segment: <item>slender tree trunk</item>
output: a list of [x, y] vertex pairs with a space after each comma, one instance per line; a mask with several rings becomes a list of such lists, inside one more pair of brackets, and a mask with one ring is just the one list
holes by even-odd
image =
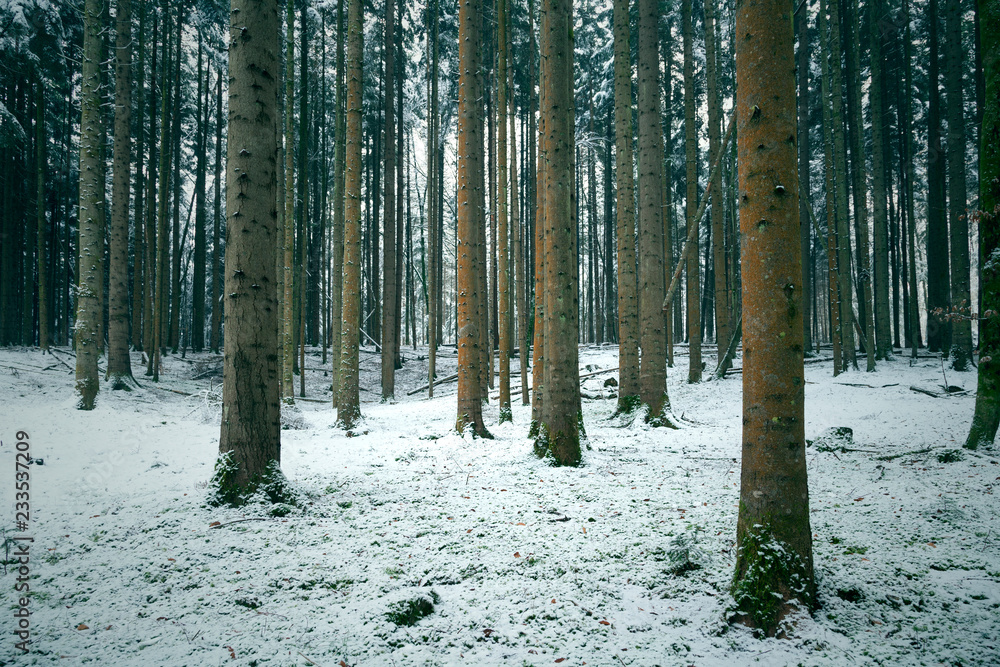
[[848, 19], [848, 36], [851, 46], [847, 49], [846, 70], [848, 77], [849, 138], [851, 143], [851, 174], [853, 178], [852, 194], [854, 206], [857, 260], [857, 270], [856, 277], [859, 301], [858, 314], [860, 318], [860, 329], [863, 334], [866, 357], [866, 369], [869, 373], [875, 369], [875, 339], [872, 300], [871, 270], [867, 194], [867, 173], [864, 150], [860, 49], [860, 29], [861, 17], [858, 0], [850, 0], [851, 13]]
[[850, 236], [848, 227], [847, 170], [846, 144], [844, 134], [843, 86], [842, 77], [839, 0], [829, 1], [831, 97], [835, 171], [835, 200], [838, 243], [838, 276], [839, 316], [844, 368], [851, 367], [857, 370], [857, 360], [854, 333], [854, 320], [851, 278]]
[[[732, 362], [726, 358], [726, 350], [730, 336], [729, 326], [730, 310], [723, 215], [722, 178], [721, 170], [717, 170], [712, 189], [715, 195], [711, 200], [712, 269], [714, 278], [714, 300], [715, 334], [718, 362], [727, 371]], [[721, 147], [721, 115], [717, 80], [718, 74], [715, 0], [705, 0], [705, 31], [707, 92], [708, 104], [709, 164], [714, 164], [719, 158]], [[808, 225], [803, 225], [804, 233], [808, 240]], [[809, 300], [804, 296], [803, 302], [806, 306]]]
[[395, 320], [397, 295], [396, 286], [396, 189], [395, 100], [394, 9], [394, 0], [386, 0], [384, 34], [385, 100], [384, 128], [385, 136], [384, 165], [385, 175], [383, 229], [383, 279], [384, 315], [382, 319], [381, 354], [381, 373], [382, 401], [394, 400], [395, 344], [396, 324]]
[[[700, 225], [695, 215], [698, 207], [697, 196], [697, 139], [694, 121], [696, 104], [694, 83], [692, 45], [693, 39], [692, 16], [692, 0], [682, 0], [684, 70], [685, 132], [686, 176], [686, 222], [690, 239], [690, 225]], [[689, 362], [688, 383], [700, 382], [702, 371], [701, 348], [701, 319], [699, 245], [699, 236], [695, 234], [692, 241], [693, 247], [688, 251], [686, 260], [687, 316], [687, 329], [689, 348]], [[640, 184], [640, 197], [642, 197], [642, 188]]]
[[754, 316], [744, 319], [743, 414], [743, 443], [736, 568], [732, 592], [743, 622], [773, 637], [783, 619], [796, 609], [813, 607], [815, 600], [805, 452], [801, 287], [802, 278], [796, 155], [796, 110], [791, 4], [783, 0], [765, 0], [737, 5], [734, 31], [741, 36], [736, 47], [738, 129], [740, 220], [744, 246], [742, 275], [744, 308]]
[[136, 155], [133, 242], [133, 272], [132, 295], [131, 334], [132, 348], [137, 351], [145, 350], [143, 339], [146, 292], [145, 288], [146, 274], [150, 269], [146, 261], [146, 251], [144, 233], [144, 206], [145, 182], [144, 161], [146, 140], [144, 124], [145, 120], [145, 71], [146, 7], [145, 2], [139, 9], [138, 57], [136, 89]]
[[[511, 160], [510, 164], [512, 243], [515, 268], [513, 286], [516, 315], [517, 338], [520, 373], [522, 406], [529, 405], [528, 362], [529, 358], [526, 300], [526, 285], [525, 258], [522, 245], [522, 223], [523, 217], [520, 213], [518, 204], [519, 198], [517, 159], [518, 154], [516, 136], [516, 112], [514, 95], [510, 94], [508, 98], [508, 111]], [[513, 39], [511, 27], [512, 21], [509, 12], [505, 11], [507, 23], [507, 43], [506, 50], [508, 54], [513, 54], [512, 45]], [[513, 67], [508, 67], [507, 76], [507, 89], [513, 94], [514, 88]]]
[[[906, 182], [906, 201], [908, 261], [908, 276], [910, 305], [911, 356], [915, 359], [921, 339], [916, 271], [916, 244], [915, 235], [916, 219], [914, 213], [914, 189], [916, 180], [914, 161], [915, 146], [912, 135], [913, 84], [911, 51], [912, 47], [910, 21], [909, 0], [903, 0], [903, 15], [905, 26], [903, 42], [905, 77], [905, 93], [904, 102], [906, 106], [903, 116], [903, 126], [904, 140], [903, 144]], [[928, 330], [932, 322], [928, 319]]]
[[51, 325], [50, 321], [48, 289], [48, 258], [46, 245], [49, 232], [46, 219], [45, 204], [47, 161], [45, 125], [45, 92], [42, 77], [36, 72], [35, 79], [35, 110], [36, 114], [35, 123], [36, 134], [35, 138], [36, 207], [37, 261], [37, 284], [39, 339], [39, 347], [43, 352], [49, 350]]
[[891, 316], [889, 305], [889, 234], [886, 197], [885, 168], [885, 139], [884, 132], [886, 112], [882, 95], [883, 63], [880, 22], [884, 6], [880, 0], [869, 0], [869, 31], [871, 54], [871, 69], [872, 81], [869, 94], [872, 117], [872, 181], [874, 257], [874, 286], [875, 344], [874, 355], [876, 359], [883, 360], [892, 357]]
[[294, 211], [295, 198], [294, 179], [294, 111], [293, 107], [295, 70], [294, 51], [294, 2], [286, 0], [285, 97], [284, 201], [283, 230], [283, 248], [282, 349], [282, 365], [281, 388], [282, 400], [287, 403], [294, 403], [294, 381], [293, 374], [296, 354], [295, 339], [294, 300], [295, 296], [294, 253], [295, 242]]
[[[547, 162], [545, 158], [547, 149], [545, 127], [546, 117], [539, 113], [537, 132], [528, 130], [536, 145], [534, 190], [535, 196], [533, 240], [534, 244], [534, 304], [532, 378], [532, 420], [529, 430], [529, 437], [535, 437], [539, 435], [543, 417], [545, 370], [545, 289], [545, 231], [544, 224], [546, 188], [544, 186], [546, 176]], [[529, 39], [532, 62], [535, 54], [533, 0], [529, 0]], [[532, 118], [534, 118], [534, 106], [535, 102], [533, 68], [529, 68], [529, 75], [532, 103]], [[539, 91], [543, 85], [547, 70], [539, 67]]]
[[349, 0], [347, 26], [348, 35], [346, 61], [347, 99], [346, 114], [345, 176], [343, 282], [340, 384], [338, 400], [338, 422], [346, 429], [352, 429], [361, 417], [359, 395], [360, 275], [361, 263], [361, 190], [360, 186], [362, 119], [363, 0]]
[[344, 6], [347, 0], [338, 0], [337, 11], [336, 97], [334, 175], [334, 204], [332, 238], [331, 295], [331, 326], [332, 402], [335, 409], [339, 404], [342, 339], [345, 218], [346, 199], [345, 190], [346, 170], [345, 166], [346, 154], [346, 107], [345, 58]]
[[945, 4], [946, 44], [946, 74], [948, 129], [947, 146], [948, 156], [948, 193], [951, 283], [951, 308], [962, 314], [952, 322], [952, 344], [951, 349], [952, 365], [955, 370], [966, 370], [972, 361], [973, 346], [970, 313], [974, 308], [971, 299], [970, 276], [969, 230], [966, 207], [967, 201], [966, 174], [966, 142], [963, 85], [963, 55], [961, 22], [962, 6], [960, 2], [952, 1]]
[[429, 228], [430, 259], [429, 274], [428, 331], [429, 354], [428, 377], [428, 398], [433, 397], [433, 390], [436, 373], [436, 352], [440, 339], [439, 294], [441, 290], [438, 267], [440, 263], [439, 254], [438, 196], [439, 186], [437, 170], [438, 160], [438, 32], [438, 1], [433, 0], [433, 11], [429, 13], [428, 21], [431, 34], [431, 53], [428, 60], [430, 69], [429, 76], [430, 81], [428, 107], [427, 199], [427, 217]]
[[196, 106], [198, 116], [196, 135], [195, 224], [193, 261], [193, 281], [191, 297], [192, 309], [191, 338], [191, 349], [196, 352], [202, 351], [204, 346], [205, 297], [206, 291], [206, 225], [207, 221], [206, 200], [207, 138], [207, 111], [208, 85], [203, 65], [203, 47], [200, 32], [199, 41], [197, 75], [198, 80]]
[[181, 280], [181, 263], [183, 242], [180, 225], [180, 205], [182, 196], [181, 169], [181, 121], [182, 105], [180, 84], [183, 56], [183, 23], [185, 7], [179, 5], [177, 15], [175, 53], [173, 64], [173, 90], [170, 145], [173, 152], [173, 164], [176, 171], [172, 179], [172, 231], [171, 278], [168, 291], [169, 297], [169, 325], [167, 346], [171, 348], [171, 353], [176, 354], [180, 345], [180, 309], [182, 285]]
[[[298, 367], [300, 384], [300, 396], [305, 397], [305, 361], [307, 296], [309, 241], [309, 185], [311, 181], [308, 174], [309, 167], [308, 158], [310, 149], [308, 132], [309, 122], [308, 99], [309, 88], [308, 69], [308, 44], [307, 7], [304, 1], [300, 6], [300, 46], [299, 149], [298, 153], [299, 165], [298, 195], [299, 203], [298, 221], [299, 245], [298, 280], [296, 286], [298, 310], [295, 324], [297, 332]], [[291, 99], [288, 107], [291, 109]]]
[[497, 85], [498, 89], [497, 118], [498, 143], [497, 148], [497, 214], [496, 249], [498, 273], [494, 283], [498, 293], [497, 322], [499, 353], [499, 422], [512, 421], [510, 386], [510, 370], [511, 336], [509, 279], [510, 275], [510, 265], [508, 214], [508, 148], [507, 141], [508, 81], [508, 28], [506, 0], [497, 0], [498, 50]]
[[101, 316], [97, 292], [101, 289], [100, 256], [103, 252], [103, 240], [100, 219], [103, 206], [99, 176], [100, 143], [103, 130], [100, 106], [100, 60], [102, 51], [101, 6], [97, 0], [85, 0], [83, 22], [84, 36], [81, 102], [81, 120], [79, 186], [79, 270], [78, 274], [75, 330], [76, 364], [76, 392], [78, 396], [78, 408], [86, 410], [93, 410], [99, 388], [99, 381], [97, 364], [99, 355], [98, 322]]
[[831, 99], [831, 66], [839, 67], [839, 62], [830, 63], [829, 32], [827, 28], [827, 0], [822, 0], [818, 20], [821, 51], [820, 59], [821, 67], [821, 88], [824, 142], [825, 193], [827, 217], [827, 244], [830, 332], [834, 365], [833, 373], [835, 377], [844, 370], [843, 353], [843, 326], [841, 322], [840, 281], [838, 262], [839, 257], [838, 208], [837, 204], [838, 184], [836, 171], [838, 164], [834, 159], [834, 124], [841, 121], [833, 119]]
[[965, 447], [975, 449], [981, 446], [989, 448], [994, 441], [1000, 420], [1000, 316], [1000, 264], [996, 260], [1000, 250], [1000, 133], [1000, 0], [978, 0], [982, 44], [984, 81], [985, 85], [979, 156], [980, 174], [980, 196], [978, 218], [982, 256], [991, 260], [984, 263], [981, 288], [983, 307], [980, 323], [978, 382], [975, 411]]
[[926, 248], [927, 252], [927, 303], [928, 350], [932, 352], [942, 351], [947, 354], [950, 349], [950, 324], [934, 313], [937, 308], [948, 309], [950, 292], [949, 251], [945, 195], [945, 181], [946, 155], [941, 145], [941, 114], [938, 40], [938, 0], [929, 0], [927, 17], [929, 24], [928, 106], [927, 117], [927, 176], [928, 180]]
[[218, 353], [220, 349], [223, 304], [221, 300], [222, 289], [221, 232], [221, 183], [222, 177], [221, 168], [223, 113], [222, 74], [221, 70], [217, 76], [216, 93], [216, 119], [214, 185], [213, 227], [212, 280], [212, 315], [210, 339], [209, 347], [213, 353]]
[[639, 333], [635, 238], [635, 203], [633, 170], [632, 87], [630, 57], [628, 0], [616, 0], [614, 10], [615, 143], [616, 147], [617, 237], [619, 360], [619, 395], [617, 411], [628, 413], [640, 404], [639, 365]]
[[[809, 83], [810, 43], [808, 28], [808, 10], [803, 6], [795, 13], [794, 18], [798, 40], [797, 65], [796, 69], [798, 113], [797, 129], [798, 143], [798, 164], [800, 195], [799, 217], [802, 222], [800, 231], [803, 272], [803, 294], [802, 298], [804, 327], [803, 328], [803, 347], [806, 352], [811, 352], [813, 348], [811, 329], [809, 325], [812, 308], [810, 269], [810, 255], [811, 225], [807, 224], [809, 217], [811, 187], [810, 176], [810, 163], [811, 151], [809, 131], [810, 93]], [[719, 335], [720, 356], [724, 340], [728, 339]]]
[[260, 76], [260, 72], [277, 72], [280, 23], [276, 1], [232, 0], [229, 55], [229, 111], [227, 163], [227, 230], [225, 291], [226, 317], [223, 376], [223, 412], [217, 473], [220, 500], [239, 505], [257, 487], [280, 474], [280, 402], [277, 360], [277, 303], [275, 286], [276, 209], [277, 129], [274, 119], [277, 109], [277, 78]]
[[109, 286], [109, 340], [107, 369], [105, 379], [115, 389], [127, 388], [133, 382], [129, 351], [129, 312], [128, 269], [131, 125], [132, 8], [131, 0], [117, 0], [115, 51], [115, 108], [112, 205]]

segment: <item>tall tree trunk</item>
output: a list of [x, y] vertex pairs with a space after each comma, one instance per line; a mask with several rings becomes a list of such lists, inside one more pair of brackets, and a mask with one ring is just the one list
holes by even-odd
[[386, 0], [385, 7], [384, 77], [385, 97], [384, 129], [385, 135], [384, 166], [385, 175], [383, 229], [383, 283], [384, 313], [382, 321], [381, 352], [381, 373], [382, 401], [394, 400], [395, 345], [396, 325], [395, 319], [397, 294], [396, 285], [396, 181], [395, 92], [395, 62], [394, 47], [395, 43], [394, 0]]
[[456, 429], [461, 433], [469, 427], [474, 435], [488, 437], [482, 415], [481, 366], [485, 360], [487, 351], [483, 349], [481, 302], [487, 296], [481, 291], [482, 283], [480, 273], [486, 270], [480, 260], [484, 221], [482, 205], [483, 161], [483, 123], [480, 99], [484, 93], [480, 69], [480, 33], [482, 26], [481, 7], [462, 2], [459, 7], [459, 66], [458, 129], [458, 258], [457, 269], [458, 291], [458, 393]]
[[295, 202], [294, 175], [294, 84], [295, 72], [294, 49], [294, 2], [286, 0], [285, 80], [284, 177], [283, 252], [284, 256], [283, 267], [282, 330], [282, 360], [281, 393], [283, 402], [294, 403], [295, 336], [294, 301], [295, 296], [294, 249], [295, 245], [294, 206]]
[[182, 104], [180, 83], [183, 58], [183, 21], [186, 8], [179, 5], [177, 15], [173, 81], [173, 92], [171, 118], [171, 148], [175, 173], [172, 179], [172, 231], [171, 278], [168, 291], [169, 297], [169, 326], [167, 346], [171, 347], [171, 353], [176, 354], [180, 345], [180, 309], [182, 285], [181, 278], [181, 266], [183, 242], [180, 225], [180, 207], [182, 195], [181, 168], [181, 124]]
[[308, 44], [307, 7], [304, 1], [300, 6], [300, 46], [299, 149], [298, 153], [299, 165], [298, 195], [299, 203], [298, 221], [299, 241], [298, 280], [296, 286], [298, 310], [295, 324], [297, 333], [298, 366], [300, 385], [300, 396], [305, 397], [305, 363], [307, 295], [309, 242], [309, 185], [311, 181], [308, 174], [309, 165], [308, 158], [310, 149], [308, 132], [309, 122], [308, 99], [309, 88], [308, 71]]
[[499, 355], [499, 422], [512, 421], [510, 386], [510, 370], [511, 336], [509, 279], [510, 275], [510, 264], [508, 216], [508, 148], [507, 141], [508, 81], [508, 28], [506, 0], [497, 0], [498, 48], [497, 86], [498, 90], [497, 113], [497, 161], [497, 216], [496, 249], [498, 272], [495, 282], [498, 294], [497, 323]]
[[[137, 121], [135, 125], [136, 131], [136, 148], [135, 193], [133, 239], [134, 250], [133, 256], [132, 311], [131, 331], [132, 349], [144, 352], [143, 333], [145, 327], [146, 275], [149, 271], [149, 266], [146, 261], [146, 243], [144, 235], [144, 211], [145, 179], [144, 162], [146, 140], [144, 124], [145, 120], [145, 77], [146, 3], [139, 10], [138, 58], [136, 90]], [[145, 165], [148, 170], [149, 161]]]
[[[639, 244], [639, 301], [641, 358], [639, 369], [639, 392], [642, 404], [648, 408], [646, 421], [655, 426], [670, 426], [670, 406], [666, 382], [666, 354], [665, 319], [662, 308], [665, 292], [662, 191], [663, 150], [660, 108], [660, 93], [658, 43], [658, 14], [656, 0], [640, 0], [638, 32], [638, 105], [639, 199], [638, 222]], [[625, 243], [631, 242], [628, 231], [624, 229]]]
[[[800, 194], [799, 218], [803, 223], [800, 230], [803, 273], [803, 294], [802, 298], [803, 312], [803, 347], [806, 352], [811, 352], [813, 348], [811, 329], [809, 325], [812, 308], [812, 302], [810, 272], [810, 258], [811, 224], [808, 225], [811, 189], [810, 176], [810, 166], [811, 150], [809, 132], [810, 91], [809, 84], [810, 42], [808, 28], [808, 10], [802, 6], [794, 15], [798, 45], [796, 73], [797, 77], [797, 91], [798, 113], [797, 127], [798, 145], [798, 167]], [[720, 356], [724, 338], [719, 334]]]
[[343, 280], [340, 385], [337, 410], [339, 423], [346, 429], [353, 428], [361, 416], [359, 396], [360, 277], [361, 259], [361, 190], [360, 186], [362, 123], [363, 0], [349, 0], [347, 27], [348, 35], [346, 61], [347, 98], [346, 115], [345, 175]]
[[969, 230], [966, 208], [967, 200], [966, 175], [966, 144], [963, 81], [963, 58], [961, 25], [962, 5], [957, 0], [945, 4], [946, 76], [948, 127], [947, 149], [948, 153], [948, 194], [951, 283], [951, 308], [962, 313], [952, 323], [952, 344], [951, 349], [952, 363], [954, 370], [966, 370], [971, 362], [973, 350], [971, 323], [969, 315], [975, 308], [971, 301], [970, 273]]
[[975, 411], [965, 447], [975, 449], [981, 446], [988, 448], [994, 441], [1000, 420], [1000, 316], [1000, 262], [995, 261], [1000, 251], [1000, 132], [1000, 0], [978, 0], [985, 89], [979, 155], [980, 177], [980, 198], [978, 216], [982, 257], [991, 259], [983, 267], [983, 282], [980, 288], [983, 304], [983, 314], [980, 325], [978, 381]]
[[[532, 371], [532, 421], [529, 430], [529, 437], [538, 437], [543, 417], [545, 370], [545, 288], [545, 231], [544, 224], [546, 188], [544, 186], [546, 175], [547, 163], [545, 159], [547, 136], [545, 132], [546, 117], [539, 113], [537, 132], [529, 129], [529, 134], [536, 145], [534, 180], [535, 205], [533, 211], [534, 221], [532, 238], [534, 245], [534, 315]], [[532, 64], [535, 52], [533, 0], [529, 0], [529, 39]], [[529, 73], [532, 104], [531, 117], [534, 118], [535, 95], [534, 91], [535, 81]], [[544, 85], [544, 78], [549, 70], [539, 67], [539, 91]], [[528, 70], [533, 74], [533, 66]]]
[[742, 272], [744, 309], [754, 317], [744, 318], [743, 441], [736, 570], [731, 592], [746, 624], [773, 636], [786, 616], [797, 609], [813, 607], [815, 600], [805, 452], [801, 287], [802, 275], [795, 137], [796, 129], [793, 36], [790, 13], [792, 5], [784, 0], [738, 4], [735, 18], [737, 87], [740, 216], [744, 247]]
[[197, 111], [196, 148], [195, 207], [195, 223], [193, 265], [193, 281], [191, 297], [192, 309], [191, 338], [190, 342], [192, 350], [196, 352], [202, 351], [204, 346], [205, 295], [206, 291], [206, 217], [207, 123], [207, 110], [208, 88], [203, 65], [203, 48], [201, 35], [199, 32], [199, 40], [197, 74], [197, 90], [196, 107]]
[[[906, 201], [908, 261], [908, 275], [910, 306], [911, 355], [915, 359], [921, 339], [916, 270], [916, 248], [914, 204], [914, 191], [916, 179], [914, 161], [913, 157], [915, 149], [912, 133], [913, 84], [911, 51], [912, 47], [910, 21], [909, 0], [903, 0], [903, 6], [905, 29], [903, 40], [905, 77], [905, 93], [904, 102], [906, 106], [903, 116], [904, 149], [903, 160], [905, 164], [906, 188]], [[928, 331], [932, 321], [928, 320]]]
[[[730, 336], [729, 326], [730, 310], [724, 227], [723, 222], [722, 170], [716, 170], [712, 189], [715, 195], [709, 203], [711, 207], [712, 269], [714, 277], [715, 329], [718, 363], [726, 371], [731, 365], [731, 361], [727, 359], [726, 350]], [[721, 118], [717, 74], [718, 67], [715, 0], [705, 0], [705, 34], [708, 110], [709, 164], [714, 164], [719, 158], [721, 147]], [[808, 244], [808, 225], [804, 225], [805, 234]], [[803, 304], [808, 305], [808, 299], [804, 295]]]
[[[701, 351], [701, 312], [699, 250], [699, 235], [690, 236], [690, 225], [700, 225], [695, 213], [698, 207], [697, 196], [697, 141], [695, 123], [695, 96], [692, 47], [693, 38], [692, 15], [692, 0], [681, 0], [684, 63], [683, 68], [684, 86], [685, 123], [686, 185], [685, 207], [689, 238], [693, 246], [686, 253], [686, 277], [687, 331], [689, 347], [689, 362], [688, 383], [700, 382], [702, 370]], [[640, 198], [644, 195], [640, 183]], [[640, 213], [640, 234], [642, 226]]]
[[874, 311], [875, 341], [874, 357], [880, 361], [892, 356], [891, 321], [889, 294], [889, 233], [887, 212], [885, 172], [885, 137], [884, 132], [886, 112], [882, 92], [884, 63], [881, 45], [881, 32], [880, 23], [883, 11], [882, 0], [869, 0], [869, 33], [871, 53], [871, 70], [872, 80], [869, 94], [872, 117], [872, 212], [874, 247], [873, 265], [874, 269]]
[[846, 66], [845, 70], [848, 76], [848, 86], [849, 136], [851, 144], [851, 166], [853, 202], [854, 206], [857, 260], [857, 272], [856, 276], [859, 301], [858, 313], [860, 320], [860, 329], [863, 335], [866, 355], [866, 371], [875, 370], [875, 349], [872, 299], [871, 270], [867, 193], [867, 172], [865, 159], [861, 85], [860, 30], [861, 17], [858, 0], [848, 0], [851, 12], [848, 21], [848, 37], [851, 45], [847, 50]]
[[431, 41], [429, 63], [428, 125], [427, 180], [427, 215], [430, 252], [429, 272], [428, 329], [427, 337], [429, 346], [428, 383], [428, 398], [433, 397], [433, 390], [436, 373], [436, 353], [440, 338], [439, 296], [440, 292], [438, 238], [439, 234], [438, 215], [438, 196], [439, 186], [437, 170], [438, 156], [438, 7], [438, 0], [433, 0], [433, 11], [429, 12], [428, 18]]
[[617, 215], [618, 320], [619, 338], [619, 395], [617, 411], [627, 413], [638, 407], [640, 402], [639, 365], [639, 333], [635, 238], [635, 204], [633, 166], [632, 95], [628, 0], [616, 0], [614, 6], [614, 77]]
[[834, 150], [835, 175], [835, 202], [837, 230], [839, 317], [844, 369], [849, 366], [857, 370], [857, 358], [854, 333], [854, 318], [851, 282], [852, 271], [851, 267], [848, 198], [846, 143], [844, 135], [843, 84], [842, 79], [839, 0], [829, 0], [831, 94], [832, 94], [831, 115]]
[[[508, 70], [507, 78], [508, 100], [508, 109], [511, 162], [510, 163], [512, 246], [515, 267], [513, 288], [516, 314], [516, 324], [522, 405], [529, 405], [528, 363], [529, 357], [526, 300], [526, 282], [525, 259], [522, 243], [522, 221], [524, 216], [520, 213], [518, 204], [519, 198], [518, 170], [517, 166], [516, 115], [513, 72], [515, 67], [510, 66]], [[513, 54], [512, 19], [505, 10], [507, 22], [507, 43], [506, 50], [508, 54]]]
[[45, 94], [44, 85], [41, 75], [36, 72], [35, 77], [35, 124], [36, 134], [35, 138], [36, 210], [37, 255], [37, 282], [39, 346], [43, 352], [49, 350], [51, 326], [50, 322], [48, 288], [48, 258], [46, 245], [49, 231], [46, 219], [45, 204], [47, 161], [45, 125]]
[[105, 379], [115, 389], [127, 388], [133, 382], [129, 351], [129, 310], [128, 265], [130, 184], [131, 116], [132, 105], [131, 92], [132, 41], [131, 33], [132, 11], [131, 0], [117, 0], [115, 51], [115, 106], [112, 209], [111, 213], [109, 283], [109, 340], [107, 369]]
[[950, 349], [950, 324], [934, 313], [937, 308], [948, 309], [950, 292], [949, 251], [945, 195], [945, 181], [946, 155], [941, 145], [941, 114], [938, 40], [938, 0], [929, 0], [927, 17], [929, 24], [928, 106], [927, 119], [928, 126], [927, 175], [928, 180], [926, 248], [927, 266], [927, 303], [928, 350], [932, 352], [940, 351], [948, 353]]
[[339, 404], [340, 379], [342, 342], [343, 298], [345, 210], [346, 206], [345, 187], [346, 171], [345, 166], [346, 152], [346, 102], [345, 59], [344, 5], [347, 0], [338, 0], [337, 14], [336, 99], [334, 165], [334, 204], [331, 252], [332, 256], [331, 275], [331, 326], [332, 402], [335, 409]]
[[79, 267], [77, 287], [77, 302], [75, 326], [76, 366], [76, 388], [79, 409], [93, 410], [99, 388], [98, 361], [100, 344], [98, 338], [100, 312], [98, 292], [101, 288], [100, 257], [103, 253], [103, 236], [100, 221], [103, 206], [99, 176], [100, 146], [103, 128], [100, 104], [100, 61], [102, 50], [101, 4], [96, 0], [86, 0], [84, 7], [84, 39], [82, 72], [79, 186]]
[[232, 0], [229, 55], [229, 112], [227, 162], [227, 231], [225, 291], [226, 312], [223, 377], [223, 413], [219, 445], [220, 459], [216, 472], [220, 500], [238, 505], [261, 484], [273, 481], [280, 473], [280, 402], [277, 360], [277, 304], [275, 282], [277, 142], [275, 116], [277, 109], [277, 80], [274, 76], [261, 77], [260, 72], [277, 72], [280, 23], [276, 1]]
[[839, 62], [830, 62], [830, 38], [827, 26], [827, 0], [821, 0], [818, 24], [820, 43], [821, 87], [824, 147], [825, 197], [827, 217], [827, 246], [830, 330], [834, 366], [833, 373], [835, 377], [844, 370], [843, 355], [843, 325], [841, 319], [839, 260], [838, 183], [836, 171], [839, 163], [835, 162], [834, 124], [842, 121], [833, 117], [831, 99], [831, 67], [839, 67]]
[[545, 394], [542, 404], [542, 419], [535, 445], [536, 455], [550, 457], [556, 465], [578, 465], [581, 459], [580, 440], [583, 422], [580, 410], [578, 352], [579, 327], [577, 259], [577, 236], [573, 211], [574, 159], [572, 0], [543, 0], [541, 30], [541, 83], [540, 110], [545, 136], [544, 218], [540, 221], [545, 231], [544, 338], [545, 342], [544, 387]]
[[222, 143], [223, 111], [222, 78], [223, 74], [220, 70], [217, 77], [216, 90], [215, 160], [214, 175], [213, 236], [212, 271], [212, 314], [210, 340], [209, 346], [212, 353], [218, 353], [220, 349], [220, 339], [223, 305], [221, 301], [222, 288], [221, 233], [221, 182], [222, 178], [221, 167]]

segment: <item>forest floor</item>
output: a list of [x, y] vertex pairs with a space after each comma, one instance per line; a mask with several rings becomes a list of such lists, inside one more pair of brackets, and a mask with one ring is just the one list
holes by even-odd
[[[0, 350], [0, 493], [5, 556], [0, 664], [207, 665], [699, 665], [1000, 665], [1000, 521], [998, 450], [962, 450], [973, 408], [976, 373], [947, 372], [947, 382], [970, 392], [936, 397], [913, 392], [911, 385], [939, 392], [943, 379], [940, 360], [896, 358], [873, 373], [852, 372], [832, 378], [830, 362], [806, 366], [806, 428], [812, 526], [820, 608], [797, 623], [791, 638], [762, 640], [727, 622], [740, 479], [741, 383], [739, 376], [688, 386], [683, 353], [670, 373], [669, 392], [681, 429], [665, 430], [609, 418], [616, 404], [604, 383], [615, 371], [584, 380], [587, 448], [580, 468], [554, 468], [535, 458], [526, 433], [531, 410], [515, 400], [513, 424], [497, 425], [496, 392], [485, 412], [493, 441], [455, 434], [455, 383], [438, 386], [434, 400], [406, 393], [426, 382], [426, 349], [404, 350], [405, 366], [397, 375], [397, 404], [379, 404], [378, 355], [362, 353], [363, 423], [349, 435], [338, 428], [318, 350], [307, 355], [307, 397], [283, 417], [281, 467], [300, 495], [300, 507], [212, 508], [205, 503], [219, 438], [221, 356], [206, 354], [168, 357], [159, 387], [144, 377], [134, 354], [140, 388], [130, 392], [102, 390], [94, 412], [76, 411], [69, 351]], [[16, 536], [30, 535], [30, 655], [15, 649]], [[31, 435], [31, 514], [27, 532], [14, 530], [15, 432]], [[616, 347], [581, 349], [581, 372], [616, 369]], [[852, 427], [853, 442], [819, 438], [826, 428]], [[439, 378], [455, 372], [454, 348], [439, 355]]]

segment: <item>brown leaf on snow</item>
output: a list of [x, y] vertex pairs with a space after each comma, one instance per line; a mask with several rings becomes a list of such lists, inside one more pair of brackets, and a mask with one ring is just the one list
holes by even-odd
[[210, 529], [212, 527], [213, 527], [221, 525], [221, 522], [217, 521], [214, 521], [209, 524]]
[[76, 629], [80, 631], [90, 629], [88, 628], [90, 627], [83, 623], [82, 623], [78, 625]]
[[236, 659], [236, 656], [235, 651], [232, 647], [227, 645], [224, 648], [228, 649], [231, 657], [231, 659]]
[[520, 556], [519, 552], [515, 552], [514, 555], [515, 558], [520, 558]]
[[560, 663], [566, 660], [566, 658], [559, 658], [555, 660], [555, 663]]
[[338, 664], [341, 667], [349, 667], [345, 661], [341, 660], [340, 660]]
[[609, 622], [605, 620], [602, 620], [598, 622], [603, 625], [610, 625], [610, 622]]

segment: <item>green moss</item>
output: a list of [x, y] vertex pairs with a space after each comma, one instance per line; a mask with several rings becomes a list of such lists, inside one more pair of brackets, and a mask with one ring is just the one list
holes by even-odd
[[386, 618], [398, 626], [413, 626], [421, 619], [433, 613], [435, 604], [439, 603], [440, 597], [432, 590], [429, 597], [420, 596], [409, 600], [405, 600], [392, 604], [386, 614]]
[[655, 428], [662, 427], [676, 429], [678, 428], [669, 417], [669, 407], [670, 405], [668, 396], [665, 391], [661, 396], [657, 405], [649, 405], [645, 420], [646, 423]]
[[[283, 506], [283, 510], [278, 508], [272, 511], [273, 516], [284, 516], [291, 512], [291, 508], [300, 506], [299, 494], [291, 485], [281, 471], [277, 461], [271, 461], [263, 474], [254, 478], [245, 486], [241, 486], [237, 480], [238, 464], [232, 460], [232, 452], [224, 452], [217, 460], [214, 473], [209, 483], [209, 492], [207, 501], [210, 506], [227, 506], [236, 507], [243, 506], [252, 501], [265, 502], [274, 505]], [[284, 514], [274, 514], [273, 511], [284, 511]]]
[[642, 404], [640, 397], [637, 395], [621, 395], [618, 399], [617, 407], [615, 412], [612, 416], [612, 418], [623, 415], [629, 415], [636, 411]]
[[762, 632], [767, 636], [774, 636], [778, 631], [784, 617], [795, 607], [810, 609], [813, 603], [812, 583], [801, 558], [791, 546], [775, 538], [767, 526], [758, 524], [743, 532], [737, 557], [736, 573], [731, 589], [735, 604], [734, 614], [730, 620], [738, 621]]
[[501, 406], [499, 413], [499, 423], [512, 422], [512, 409], [508, 406]]

